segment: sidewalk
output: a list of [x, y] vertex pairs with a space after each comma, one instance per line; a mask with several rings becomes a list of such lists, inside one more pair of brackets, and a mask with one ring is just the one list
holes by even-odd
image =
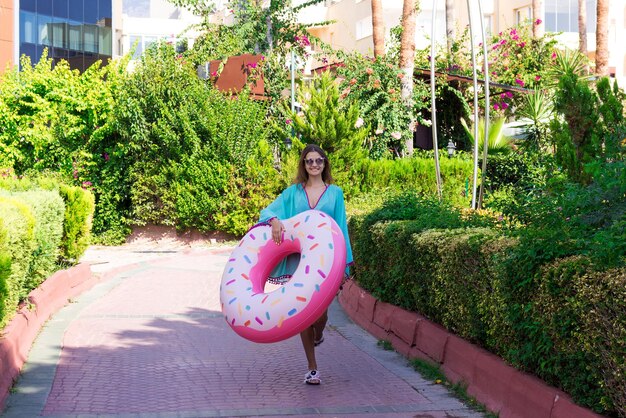
[[482, 417], [447, 393], [445, 388], [422, 379], [399, 354], [378, 348], [376, 340], [348, 319], [337, 302], [331, 304], [325, 341], [317, 350], [323, 384], [317, 387], [303, 384], [306, 363], [299, 337], [272, 344], [256, 344], [243, 339], [230, 330], [220, 312], [218, 289], [222, 271], [232, 247], [209, 246], [207, 242], [184, 242], [168, 239], [139, 239], [122, 247], [91, 247], [82, 259], [104, 280], [61, 310], [46, 325], [33, 346], [22, 375], [8, 401], [3, 417], [16, 418], [43, 416], [56, 417], [249, 417], [307, 416], [328, 417]]

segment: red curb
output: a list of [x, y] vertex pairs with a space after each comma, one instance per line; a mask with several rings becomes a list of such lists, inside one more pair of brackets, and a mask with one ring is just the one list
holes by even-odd
[[31, 347], [42, 326], [50, 317], [67, 303], [69, 298], [74, 297], [93, 286], [98, 280], [92, 277], [90, 267], [85, 264], [80, 264], [69, 269], [56, 272], [47, 279], [37, 288], [30, 292], [28, 299], [31, 306], [22, 306], [14, 317], [2, 331], [0, 339], [0, 410], [3, 410], [14, 380], [18, 375], [26, 360]]
[[[347, 315], [356, 323], [377, 338], [390, 341], [394, 349], [410, 359], [416, 358], [441, 364], [446, 377], [453, 382], [463, 382], [468, 385], [467, 392], [490, 410], [499, 413], [500, 418], [601, 418], [602, 416], [575, 404], [568, 395], [535, 377], [507, 365], [502, 359], [487, 351], [466, 341], [420, 315], [377, 300], [353, 282], [348, 291], [341, 294], [339, 300]], [[374, 302], [368, 301], [366, 306], [374, 306], [373, 318], [360, 308], [359, 301], [368, 299], [368, 295]]]
[[446, 344], [448, 339], [451, 334], [441, 326], [430, 321], [425, 320], [420, 322], [416, 332], [415, 340], [417, 349], [426, 354], [429, 358], [438, 363], [442, 363], [444, 359], [444, 353]]
[[395, 306], [384, 302], [378, 301], [375, 305], [373, 319], [373, 323], [384, 329], [385, 331], [389, 331], [391, 324], [393, 315], [395, 311]]
[[419, 322], [422, 318], [409, 311], [396, 307], [393, 315], [393, 319], [391, 322], [390, 330], [407, 344], [410, 349], [415, 343], [415, 336]]
[[554, 399], [554, 404], [551, 415], [551, 418], [601, 418], [601, 416], [589, 410], [574, 404], [571, 400], [567, 395], [563, 394], [563, 396], [556, 395], [558, 396]]
[[472, 381], [467, 389], [468, 394], [478, 399], [483, 399], [483, 403], [490, 411], [498, 411], [502, 410], [507, 393], [509, 384], [516, 370], [512, 367], [505, 364], [500, 358], [482, 349], [475, 358], [475, 362], [474, 375]]
[[479, 348], [455, 335], [450, 335], [445, 345], [444, 358], [442, 366], [444, 373], [452, 383], [457, 383], [461, 381], [469, 383], [473, 381], [476, 362], [479, 354]]

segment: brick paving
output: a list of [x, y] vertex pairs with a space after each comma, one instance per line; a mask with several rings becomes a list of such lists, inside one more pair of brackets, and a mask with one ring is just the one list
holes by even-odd
[[141, 418], [178, 417], [280, 417], [289, 416], [348, 417], [479, 417], [483, 416], [452, 397], [445, 388], [425, 380], [408, 366], [407, 361], [397, 354], [378, 347], [375, 339], [350, 321], [336, 301], [331, 305], [325, 341], [318, 349], [318, 362], [323, 381], [320, 386], [303, 385], [306, 363], [299, 337], [272, 344], [252, 343], [236, 335], [224, 321], [219, 308], [219, 280], [232, 248], [201, 245], [162, 240], [141, 242], [113, 248], [91, 247], [82, 260], [92, 264], [92, 271], [107, 278], [57, 313], [46, 325], [33, 346], [22, 375], [8, 401], [3, 417], [132, 417]]

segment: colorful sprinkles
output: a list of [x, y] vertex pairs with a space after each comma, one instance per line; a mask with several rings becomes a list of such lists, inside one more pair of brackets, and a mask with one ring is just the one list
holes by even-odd
[[[283, 222], [288, 227], [285, 236], [291, 238], [290, 246], [300, 241], [300, 261], [302, 265], [290, 280], [281, 285], [277, 290], [269, 291], [258, 290], [254, 293], [253, 288], [262, 289], [267, 278], [261, 280], [255, 272], [259, 270], [257, 266], [269, 252], [280, 247], [273, 245], [269, 224], [256, 227], [243, 238], [229, 259], [223, 275], [220, 287], [222, 309], [227, 322], [236, 330], [246, 328], [264, 333], [286, 326], [292, 327], [300, 321], [294, 318], [305, 312], [318, 293], [332, 291], [333, 286], [322, 286], [327, 280], [335, 262], [335, 235], [339, 233], [336, 224], [320, 211], [310, 211], [304, 216]], [[241, 335], [247, 338], [242, 330]]]

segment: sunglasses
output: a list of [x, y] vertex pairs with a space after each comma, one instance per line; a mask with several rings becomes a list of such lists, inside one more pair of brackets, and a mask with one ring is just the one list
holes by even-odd
[[306, 165], [310, 166], [314, 164], [314, 163], [319, 166], [323, 164], [325, 160], [324, 158], [317, 158], [315, 159], [305, 159], [304, 161]]

